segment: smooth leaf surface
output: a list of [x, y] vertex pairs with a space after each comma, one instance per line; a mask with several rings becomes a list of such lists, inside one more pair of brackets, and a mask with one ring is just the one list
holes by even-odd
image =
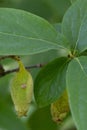
[[[77, 46], [80, 52], [82, 52], [86, 50], [87, 50], [87, 13], [86, 16], [85, 16], [81, 26], [78, 39]], [[87, 6], [87, 5], [86, 4], [86, 6]]]
[[55, 24], [54, 25], [54, 26], [56, 30], [56, 31], [61, 33], [61, 23], [57, 23]]
[[70, 0], [71, 4], [72, 4], [76, 1], [78, 0]]
[[24, 123], [20, 121], [20, 118], [19, 120], [13, 111], [12, 112], [11, 104], [8, 105], [7, 102], [2, 99], [2, 97], [0, 97], [0, 128], [8, 130], [20, 130], [18, 129], [23, 130], [27, 130], [27, 127], [23, 124]]
[[51, 106], [39, 109], [32, 114], [32, 116], [31, 116], [29, 121], [28, 122], [28, 123], [32, 130], [57, 130], [57, 126], [58, 128], [57, 124], [52, 121], [52, 118], [50, 112], [50, 107]]
[[80, 52], [87, 48], [87, 37], [86, 39], [87, 31], [87, 26], [86, 28], [87, 20], [87, 0], [76, 0], [78, 1], [73, 4], [72, 5], [68, 10], [65, 15], [63, 19], [62, 26], [62, 33], [66, 36], [69, 41], [71, 45], [71, 47], [75, 52], [75, 50], [79, 50]]
[[[65, 46], [66, 46], [63, 41], [65, 39], [58, 39], [58, 34], [54, 28], [45, 20], [37, 16], [22, 10], [6, 8], [0, 8], [0, 49], [0, 54], [3, 55], [11, 54], [15, 55], [21, 55], [34, 54], [46, 51], [52, 49], [57, 49], [62, 48], [60, 49], [65, 49], [67, 50]], [[63, 43], [62, 44], [62, 45], [59, 44]], [[63, 40], [61, 41], [59, 40]]]
[[72, 61], [71, 62], [69, 65], [66, 78], [67, 82], [68, 91], [69, 97], [69, 101], [71, 109], [72, 115], [78, 129], [79, 130], [85, 130], [87, 127], [87, 57], [83, 56], [82, 57], [76, 58]]
[[40, 108], [41, 107], [45, 106], [51, 103], [60, 97], [66, 86], [66, 78], [65, 80], [66, 74], [67, 65], [68, 63], [67, 58], [63, 57], [62, 58], [58, 58], [53, 61], [49, 63], [42, 69], [41, 70], [37, 76], [35, 82], [34, 92], [36, 101]]

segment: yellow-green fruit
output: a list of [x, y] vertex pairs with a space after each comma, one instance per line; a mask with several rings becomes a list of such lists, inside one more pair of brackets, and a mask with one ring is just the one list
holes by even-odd
[[13, 100], [15, 107], [15, 108], [17, 112], [18, 116], [26, 116], [26, 114], [29, 108], [29, 104], [31, 103], [33, 91], [33, 81], [31, 75], [25, 68], [21, 61], [17, 61], [19, 62], [19, 70], [15, 75], [15, 76], [12, 81], [11, 84], [11, 88], [10, 86], [12, 99]]
[[69, 107], [68, 98], [67, 91], [64, 91], [63, 95], [56, 101], [51, 104], [51, 112], [52, 118], [56, 123], [60, 123], [66, 116], [69, 111]]

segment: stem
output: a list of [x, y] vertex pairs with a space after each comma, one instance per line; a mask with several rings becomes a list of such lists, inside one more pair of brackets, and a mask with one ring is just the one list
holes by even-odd
[[[7, 56], [2, 56], [0, 57], [0, 61], [5, 59], [8, 58], [14, 59], [15, 61], [19, 62], [20, 61], [20, 57], [18, 56], [9, 55]], [[10, 74], [14, 72], [16, 72], [20, 69], [18, 68], [10, 70], [4, 71], [6, 70], [1, 71], [0, 76], [1, 77], [6, 76], [4, 75]], [[38, 64], [34, 65], [25, 67], [28, 71], [28, 69], [40, 68], [44, 66], [46, 64]]]
[[[0, 74], [0, 77], [2, 77], [8, 74], [10, 74], [18, 71], [20, 69], [18, 68], [15, 69], [4, 71]], [[36, 64], [38, 65], [34, 65], [25, 67], [27, 70], [36, 68], [40, 68], [44, 66], [46, 64]]]
[[0, 61], [5, 59], [8, 58], [15, 59], [13, 60], [19, 61], [20, 59], [20, 57], [18, 56], [9, 55], [7, 56], [2, 56], [0, 57]]

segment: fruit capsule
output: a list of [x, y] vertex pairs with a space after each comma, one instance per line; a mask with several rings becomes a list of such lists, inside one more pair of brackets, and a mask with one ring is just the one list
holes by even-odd
[[29, 108], [30, 103], [31, 103], [33, 92], [33, 82], [31, 74], [26, 70], [22, 62], [20, 61], [18, 61], [19, 65], [19, 71], [17, 72], [16, 73], [11, 83], [11, 87], [10, 88], [11, 92], [11, 96], [14, 104], [15, 106], [15, 108], [17, 112], [18, 116], [26, 116], [27, 112]]

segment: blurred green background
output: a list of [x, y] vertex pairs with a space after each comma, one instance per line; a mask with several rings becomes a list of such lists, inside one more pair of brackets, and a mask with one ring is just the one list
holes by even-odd
[[[22, 117], [24, 118], [19, 119], [16, 114], [14, 108], [10, 95], [9, 89], [10, 85], [10, 82], [14, 74], [10, 74], [6, 76], [1, 78], [0, 81], [0, 130], [76, 130], [71, 115], [68, 116], [64, 122], [60, 125], [57, 124], [52, 121], [52, 118], [50, 112], [50, 106], [48, 106], [44, 108], [39, 109], [37, 105], [35, 103], [34, 98], [33, 98], [28, 115], [27, 117]], [[55, 25], [56, 28], [59, 32], [60, 30], [60, 26], [62, 25], [57, 23], [61, 23], [62, 19], [64, 14], [71, 4], [69, 0], [0, 0], [0, 7], [5, 7], [22, 9], [30, 12], [40, 16], [48, 20], [51, 24]], [[22, 60], [25, 65], [26, 66], [35, 65], [33, 64], [47, 63], [52, 60], [61, 55], [64, 55], [64, 52], [50, 51], [48, 52], [35, 55], [27, 56], [21, 56]], [[9, 70], [17, 67], [17, 64], [13, 61], [8, 59], [3, 61], [0, 63], [4, 65], [5, 70]], [[35, 78], [37, 74], [40, 69], [33, 69], [29, 71], [31, 71], [33, 78]]]

